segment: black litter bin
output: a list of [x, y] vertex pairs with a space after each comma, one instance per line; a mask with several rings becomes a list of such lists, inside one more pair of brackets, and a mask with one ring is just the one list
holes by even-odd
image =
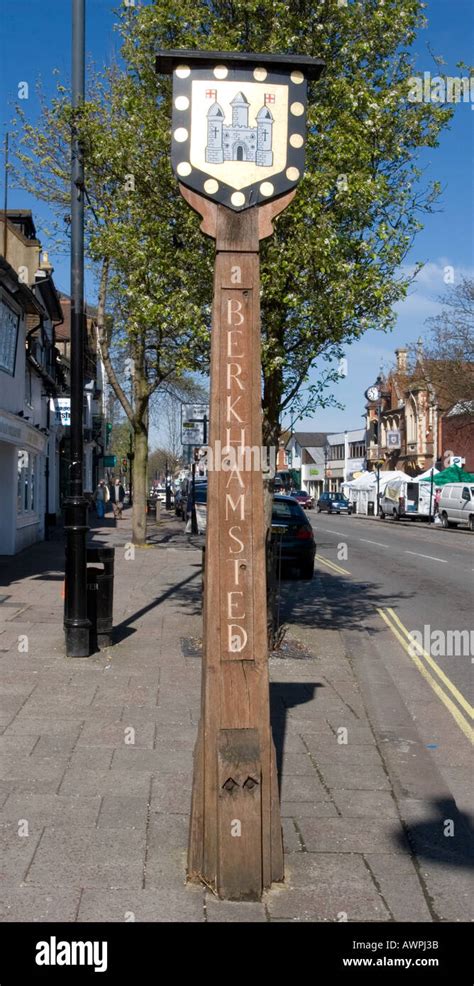
[[[107, 547], [87, 548], [87, 614], [91, 624], [90, 637], [91, 651], [112, 645], [113, 616], [114, 555], [116, 549]], [[102, 567], [95, 567], [98, 562]]]
[[157, 505], [157, 498], [149, 498], [147, 501], [147, 514], [152, 517], [156, 519]]

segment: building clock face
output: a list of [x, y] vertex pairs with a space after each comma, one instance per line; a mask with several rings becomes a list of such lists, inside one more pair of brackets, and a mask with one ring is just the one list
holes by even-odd
[[379, 390], [376, 386], [372, 386], [367, 389], [365, 394], [366, 398], [370, 401], [375, 401], [379, 398], [380, 394]]

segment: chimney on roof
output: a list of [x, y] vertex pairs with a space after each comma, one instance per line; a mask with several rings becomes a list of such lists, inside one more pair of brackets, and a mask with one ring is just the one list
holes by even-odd
[[397, 371], [403, 373], [407, 373], [408, 349], [404, 348], [398, 348], [395, 352], [396, 357], [397, 361]]

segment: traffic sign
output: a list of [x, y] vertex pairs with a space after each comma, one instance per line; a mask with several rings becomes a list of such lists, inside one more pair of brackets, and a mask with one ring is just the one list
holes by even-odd
[[181, 441], [183, 445], [201, 446], [207, 442], [209, 431], [209, 404], [195, 403], [197, 404], [181, 404]]

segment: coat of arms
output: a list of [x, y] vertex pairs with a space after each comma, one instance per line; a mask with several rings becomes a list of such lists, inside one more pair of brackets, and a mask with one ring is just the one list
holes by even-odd
[[236, 211], [241, 211], [289, 192], [303, 175], [306, 119], [307, 79], [319, 77], [322, 62], [299, 56], [245, 55], [188, 51], [160, 52], [157, 61], [158, 71], [173, 71], [172, 166], [180, 182], [197, 192]]

